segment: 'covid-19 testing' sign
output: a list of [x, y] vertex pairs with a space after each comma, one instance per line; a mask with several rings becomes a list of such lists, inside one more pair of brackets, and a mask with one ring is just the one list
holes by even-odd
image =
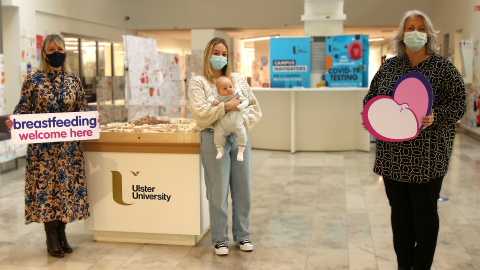
[[97, 110], [90, 112], [53, 113], [37, 114], [11, 115], [12, 126], [11, 131], [13, 144], [39, 143], [52, 142], [69, 141], [84, 140], [99, 139], [100, 135], [99, 131], [98, 114]]
[[330, 87], [366, 87], [363, 83], [363, 75], [367, 76], [364, 67], [362, 58], [364, 57], [363, 52], [363, 35], [344, 35], [342, 36], [328, 36], [326, 39], [326, 84]]
[[310, 37], [302, 37], [298, 38], [270, 38], [270, 79], [272, 88], [288, 88], [301, 87], [310, 88]]

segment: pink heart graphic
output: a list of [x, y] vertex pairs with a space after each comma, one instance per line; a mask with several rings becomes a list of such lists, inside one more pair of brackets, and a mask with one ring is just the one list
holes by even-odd
[[366, 128], [375, 138], [391, 142], [398, 142], [411, 140], [418, 136], [422, 129], [421, 117], [429, 115], [433, 102], [433, 93], [432, 88], [427, 78], [422, 74], [418, 72], [411, 72], [404, 75], [397, 81], [393, 90], [393, 98], [388, 96], [381, 95], [372, 99], [365, 105], [362, 117]]

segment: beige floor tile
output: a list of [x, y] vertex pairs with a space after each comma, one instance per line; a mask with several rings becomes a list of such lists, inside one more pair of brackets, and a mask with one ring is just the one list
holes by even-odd
[[[270, 151], [253, 149], [252, 204], [250, 219], [250, 237], [255, 247], [254, 252], [241, 252], [231, 241], [229, 256], [216, 256], [210, 241], [210, 232], [194, 247], [99, 242], [93, 241], [93, 233], [84, 229], [83, 220], [67, 225], [67, 236], [75, 252], [60, 260], [47, 255], [43, 224], [24, 225], [24, 158], [19, 169], [0, 175], [0, 269], [38, 270], [47, 268], [56, 269], [118, 269], [131, 270], [154, 269], [347, 269], [365, 269], [396, 270], [396, 257], [393, 247], [390, 220], [390, 209], [381, 177], [372, 172], [375, 152], [344, 151], [340, 152], [299, 152], [293, 155], [286, 151]], [[439, 202], [440, 229], [434, 270], [456, 269], [478, 269], [480, 262], [480, 163], [480, 142], [471, 139], [463, 134], [458, 134], [455, 140], [452, 162], [440, 195], [451, 198], [446, 202]], [[231, 220], [227, 231], [231, 238]], [[231, 200], [228, 212], [231, 218]]]
[[434, 263], [436, 270], [476, 270], [480, 269], [473, 261], [451, 261], [435, 260]]
[[39, 267], [27, 266], [9, 265], [1, 265], [1, 269], [4, 270], [43, 270], [46, 268], [44, 267]]
[[92, 268], [92, 263], [91, 263], [71, 262], [60, 260], [45, 268], [45, 270], [85, 270], [90, 269], [91, 266]]
[[348, 254], [348, 250], [336, 249], [310, 249], [305, 269], [314, 270], [318, 269], [325, 270], [349, 270]]
[[377, 265], [374, 248], [372, 243], [364, 242], [366, 243], [353, 243], [349, 242], [348, 247], [348, 256], [349, 260], [350, 270], [377, 270]]
[[124, 262], [123, 260], [118, 261], [116, 260], [107, 260], [103, 259], [97, 262], [89, 268], [87, 269], [90, 270], [114, 270], [119, 268]]

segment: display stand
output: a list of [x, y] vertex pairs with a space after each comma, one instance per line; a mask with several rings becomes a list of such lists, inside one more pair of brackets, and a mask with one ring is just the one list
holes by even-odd
[[363, 100], [369, 88], [324, 88], [291, 89], [285, 88], [252, 88], [262, 110], [262, 118], [249, 133], [252, 148], [274, 150], [289, 150], [292, 154], [298, 151], [344, 151], [353, 150], [370, 151], [370, 134], [362, 128], [361, 123], [362, 119], [360, 113], [363, 108]]
[[200, 158], [200, 143], [161, 143], [157, 141], [158, 134], [147, 134], [137, 133], [127, 137], [120, 133], [102, 134], [100, 140], [94, 141], [87, 141], [83, 142], [91, 217], [85, 221], [85, 229], [94, 231], [94, 240], [99, 241], [145, 243], [180, 245], [195, 245], [209, 231], [209, 216], [203, 170]]

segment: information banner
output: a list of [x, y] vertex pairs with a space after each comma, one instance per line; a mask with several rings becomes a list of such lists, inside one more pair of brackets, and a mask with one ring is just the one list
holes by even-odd
[[326, 84], [330, 87], [363, 87], [363, 79], [364, 69], [362, 56], [363, 56], [363, 35], [344, 35], [342, 36], [328, 36], [326, 40]]
[[100, 139], [98, 119], [99, 115], [97, 111], [89, 112], [50, 113], [40, 114], [11, 115], [12, 127], [11, 132], [13, 144], [38, 143], [69, 141], [85, 140]]
[[363, 53], [362, 57], [363, 67], [363, 76], [362, 87], [368, 87], [369, 85], [369, 35], [363, 35], [362, 41], [363, 39]]
[[310, 66], [311, 62], [310, 55], [310, 37], [301, 37], [297, 38], [270, 38], [270, 80], [272, 88], [286, 88], [301, 87], [310, 88]]

